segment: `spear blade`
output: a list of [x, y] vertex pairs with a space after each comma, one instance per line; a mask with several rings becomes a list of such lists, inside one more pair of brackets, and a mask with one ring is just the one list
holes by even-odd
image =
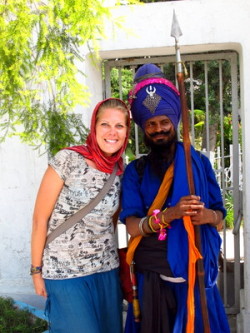
[[176, 11], [173, 11], [173, 15], [171, 32], [171, 36], [175, 38], [176, 59], [177, 68], [177, 72], [180, 73], [184, 72], [183, 71], [181, 59], [180, 52], [179, 43], [178, 45], [179, 37], [182, 36], [182, 32], [179, 25], [175, 12]]
[[175, 9], [173, 12], [172, 26], [171, 29], [171, 36], [175, 38], [176, 42], [178, 41], [180, 36], [182, 36], [182, 32], [179, 25], [175, 12]]

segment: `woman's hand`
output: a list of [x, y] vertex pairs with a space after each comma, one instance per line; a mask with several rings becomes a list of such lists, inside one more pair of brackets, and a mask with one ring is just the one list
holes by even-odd
[[41, 274], [39, 273], [37, 274], [32, 275], [33, 283], [36, 294], [40, 296], [47, 297], [47, 293], [46, 291], [44, 279], [43, 279]]

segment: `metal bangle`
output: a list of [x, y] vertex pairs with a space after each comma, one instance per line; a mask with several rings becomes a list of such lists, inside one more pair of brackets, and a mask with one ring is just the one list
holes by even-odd
[[139, 230], [141, 235], [145, 237], [149, 235], [145, 233], [143, 229], [143, 225], [146, 220], [148, 217], [147, 216], [142, 218], [141, 219], [138, 226]]

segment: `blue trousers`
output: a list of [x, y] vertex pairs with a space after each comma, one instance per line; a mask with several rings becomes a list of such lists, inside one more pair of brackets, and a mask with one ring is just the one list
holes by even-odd
[[102, 273], [98, 273], [84, 277], [60, 280], [52, 280], [46, 279], [45, 281], [48, 297], [45, 310], [48, 316], [50, 329], [49, 332], [54, 333], [122, 333], [122, 298], [118, 273], [117, 269]]

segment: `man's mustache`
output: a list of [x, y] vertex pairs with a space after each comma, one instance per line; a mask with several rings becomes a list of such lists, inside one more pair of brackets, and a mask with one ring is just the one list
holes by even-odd
[[170, 134], [170, 131], [162, 131], [154, 133], [153, 133], [149, 135], [152, 139], [153, 138], [155, 137], [164, 135], [167, 136]]

